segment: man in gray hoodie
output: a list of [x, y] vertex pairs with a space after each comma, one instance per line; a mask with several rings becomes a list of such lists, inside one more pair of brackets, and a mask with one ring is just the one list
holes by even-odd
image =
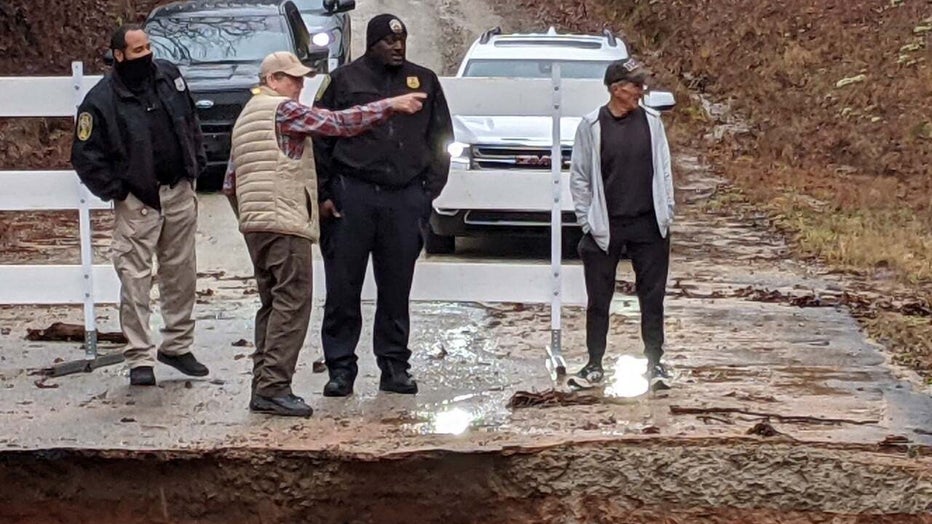
[[653, 389], [666, 388], [669, 375], [661, 362], [664, 340], [664, 316], [663, 303], [669, 265], [669, 229], [674, 213], [674, 199], [670, 155], [664, 128], [657, 112], [640, 105], [647, 74], [641, 64], [631, 58], [614, 62], [607, 67], [604, 80], [611, 96], [607, 104], [583, 118], [577, 129], [571, 164], [571, 190], [578, 221], [585, 234], [577, 248], [583, 263], [588, 298], [586, 331], [589, 361], [577, 376], [591, 383], [600, 383], [604, 375], [602, 361], [605, 353], [611, 301], [614, 293], [617, 264], [625, 252], [630, 256], [635, 274], [635, 285], [641, 312], [641, 333], [648, 362], [647, 372]]

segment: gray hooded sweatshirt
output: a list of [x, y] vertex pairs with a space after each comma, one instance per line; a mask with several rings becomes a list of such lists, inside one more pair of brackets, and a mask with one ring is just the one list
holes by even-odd
[[[599, 121], [599, 109], [582, 118], [576, 132], [570, 168], [570, 187], [578, 223], [585, 233], [589, 233], [601, 249], [607, 253], [610, 243], [610, 228], [601, 165], [601, 129]], [[658, 111], [645, 107], [651, 138], [653, 166], [652, 193], [658, 227], [662, 236], [666, 238], [674, 216], [675, 204], [670, 152], [663, 124]]]

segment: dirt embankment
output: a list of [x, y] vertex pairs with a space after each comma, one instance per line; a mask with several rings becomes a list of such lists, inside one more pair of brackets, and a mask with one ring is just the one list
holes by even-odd
[[418, 521], [460, 523], [550, 522], [709, 523], [742, 522], [768, 523], [861, 522], [928, 523], [930, 483], [922, 477], [927, 458], [908, 459], [867, 450], [811, 448], [787, 443], [761, 444], [737, 439], [732, 442], [609, 442], [476, 453], [424, 452], [378, 457], [292, 451], [234, 450], [181, 453], [50, 451], [7, 454], [0, 468], [0, 515], [5, 523], [46, 522], [150, 523], [409, 522], [414, 514]]

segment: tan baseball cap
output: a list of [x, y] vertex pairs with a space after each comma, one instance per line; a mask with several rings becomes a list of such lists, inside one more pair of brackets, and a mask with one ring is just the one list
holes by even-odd
[[314, 70], [302, 64], [296, 55], [290, 52], [284, 51], [280, 51], [271, 53], [264, 58], [260, 66], [260, 77], [264, 78], [270, 74], [279, 73], [284, 73], [291, 76], [298, 77], [307, 76], [313, 74]]

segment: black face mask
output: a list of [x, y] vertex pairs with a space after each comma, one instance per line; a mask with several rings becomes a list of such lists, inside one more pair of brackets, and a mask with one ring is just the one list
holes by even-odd
[[137, 86], [143, 83], [151, 77], [153, 72], [152, 67], [153, 53], [148, 54], [129, 61], [125, 59], [121, 62], [116, 62], [115, 65], [116, 70], [122, 80], [129, 86]]

